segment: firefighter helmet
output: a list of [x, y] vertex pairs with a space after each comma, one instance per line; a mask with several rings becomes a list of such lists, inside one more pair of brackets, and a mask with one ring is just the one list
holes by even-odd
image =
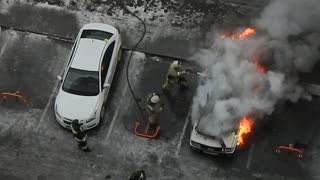
[[173, 61], [172, 64], [173, 68], [177, 68], [181, 66], [181, 62], [179, 61]]
[[71, 129], [77, 130], [81, 129], [81, 124], [80, 124], [78, 119], [76, 119], [72, 121], [71, 124]]
[[77, 119], [73, 120], [71, 124], [72, 124], [73, 127], [80, 126], [79, 121], [80, 120]]
[[137, 171], [132, 174], [131, 175], [128, 179], [129, 180], [146, 180], [146, 175], [144, 171], [142, 170], [138, 170], [140, 171]]
[[160, 98], [157, 94], [153, 93], [153, 95], [150, 100], [152, 103], [158, 103], [160, 100]]
[[146, 180], [146, 176], [144, 171], [140, 171], [141, 173], [139, 179], [140, 180]]

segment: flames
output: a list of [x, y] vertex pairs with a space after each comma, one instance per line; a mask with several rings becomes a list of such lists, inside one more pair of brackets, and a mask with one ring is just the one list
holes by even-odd
[[237, 39], [242, 40], [243, 40], [251, 36], [256, 34], [256, 33], [255, 29], [251, 28], [246, 28], [245, 30], [238, 32], [233, 33], [227, 32], [222, 33], [218, 36], [222, 39], [226, 39], [225, 38], [229, 37], [233, 40]]
[[266, 71], [267, 71], [265, 67], [264, 67], [259, 63], [257, 61], [253, 61], [254, 66], [255, 64], [256, 70], [260, 73], [266, 73]]
[[256, 34], [256, 31], [252, 28], [248, 28], [246, 29], [242, 32], [239, 34], [239, 39], [242, 40], [248, 37]]
[[243, 117], [240, 121], [238, 134], [237, 139], [237, 144], [238, 146], [244, 144], [244, 135], [245, 135], [251, 132], [252, 131], [253, 121], [253, 120], [247, 117]]
[[259, 57], [262, 57], [262, 54], [256, 54], [251, 58], [251, 62], [255, 65], [257, 72], [262, 73], [266, 73], [267, 71], [267, 69], [260, 63], [258, 62], [260, 62]]
[[[245, 29], [241, 31], [237, 32], [224, 32], [219, 35], [219, 37], [222, 39], [226, 39], [224, 38], [230, 37], [231, 40], [237, 40], [235, 39], [244, 40], [256, 34], [256, 30], [253, 28], [248, 27], [248, 28]], [[259, 62], [256, 57], [253, 57], [252, 63], [256, 66], [256, 70], [260, 73], [265, 73], [267, 72], [266, 68], [262, 66]]]
[[[237, 137], [237, 146], [240, 146], [244, 144], [245, 139], [245, 135], [249, 134], [252, 130], [253, 123], [253, 119], [250, 119], [250, 118], [245, 116], [240, 119], [239, 127]], [[249, 27], [241, 31], [233, 32], [225, 32], [220, 34], [219, 37], [222, 39], [229, 38], [232, 40], [238, 40], [242, 41], [246, 39], [255, 35], [256, 34], [256, 30], [252, 28]], [[267, 69], [260, 63], [258, 56], [254, 55], [256, 56], [254, 56], [250, 58], [250, 62], [254, 64], [256, 68], [256, 71], [260, 73], [266, 73]], [[259, 87], [259, 85], [254, 85], [254, 87], [252, 87], [252, 92], [255, 92]]]

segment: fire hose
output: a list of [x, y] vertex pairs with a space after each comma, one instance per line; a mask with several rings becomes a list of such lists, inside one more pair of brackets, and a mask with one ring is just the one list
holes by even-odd
[[193, 71], [189, 69], [188, 69], [185, 71], [195, 75], [207, 78], [209, 77], [204, 73]]
[[138, 101], [139, 98], [137, 98], [133, 90], [130, 82], [128, 73], [130, 62], [131, 62], [134, 51], [135, 51], [144, 38], [146, 33], [146, 26], [144, 21], [134, 13], [127, 8], [125, 4], [124, 0], [122, 0], [121, 3], [122, 8], [130, 14], [139, 20], [143, 26], [143, 31], [142, 35], [139, 40], [135, 45], [130, 54], [126, 67], [126, 78], [129, 90], [134, 99], [135, 103], [138, 108], [142, 118], [144, 119], [144, 108], [141, 107]]

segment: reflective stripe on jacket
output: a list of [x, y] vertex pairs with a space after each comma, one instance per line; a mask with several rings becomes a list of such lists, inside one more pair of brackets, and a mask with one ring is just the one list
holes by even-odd
[[185, 74], [185, 70], [181, 67], [177, 68], [175, 68], [171, 65], [170, 65], [167, 75], [167, 80], [172, 81], [170, 82], [174, 82], [178, 81], [181, 76]]
[[81, 127], [78, 129], [74, 129], [73, 125], [72, 127], [71, 125], [71, 129], [75, 139], [79, 142], [84, 141], [86, 141], [87, 137], [86, 133], [84, 132], [82, 127]]
[[158, 103], [156, 104], [148, 104], [147, 107], [147, 112], [150, 114], [157, 114], [161, 112], [162, 110], [162, 108], [160, 104]]

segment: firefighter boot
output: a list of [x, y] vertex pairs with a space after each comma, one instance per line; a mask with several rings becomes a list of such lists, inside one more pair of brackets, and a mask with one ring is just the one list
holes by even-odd
[[82, 149], [84, 152], [91, 152], [90, 148], [86, 147], [88, 148]]

